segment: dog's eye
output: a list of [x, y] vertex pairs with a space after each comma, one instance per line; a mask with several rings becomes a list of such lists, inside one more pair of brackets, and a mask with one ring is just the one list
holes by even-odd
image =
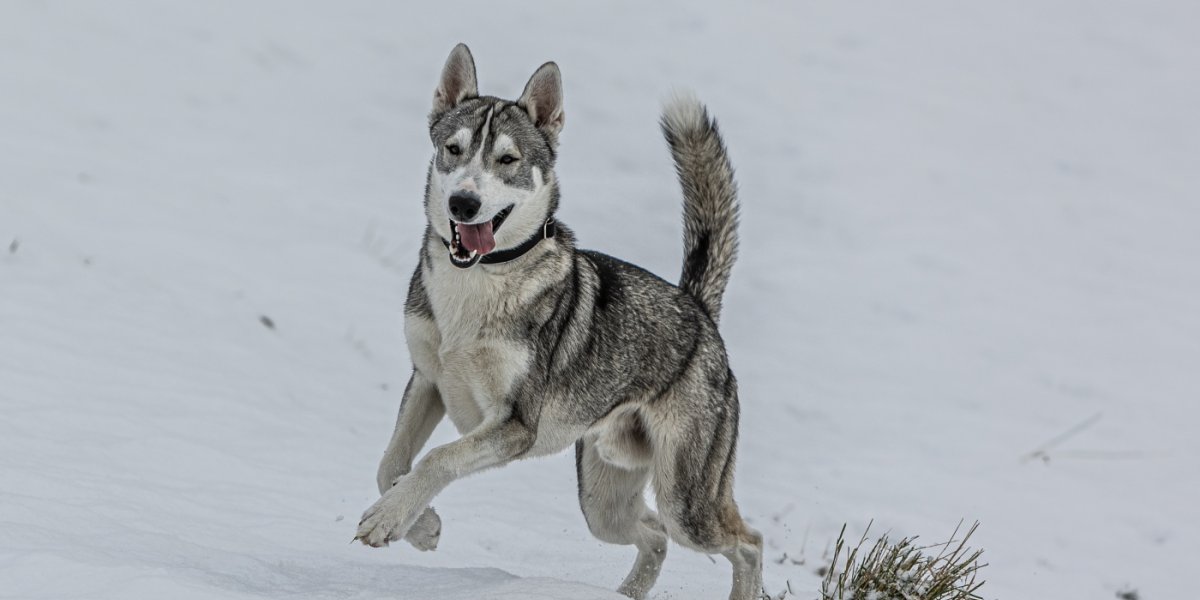
[[462, 151], [459, 145], [454, 143], [446, 145], [446, 149], [449, 154], [456, 156], [460, 155]]
[[514, 163], [519, 159], [509, 154], [504, 154], [506, 155], [501, 156], [499, 160], [500, 164], [508, 165]]

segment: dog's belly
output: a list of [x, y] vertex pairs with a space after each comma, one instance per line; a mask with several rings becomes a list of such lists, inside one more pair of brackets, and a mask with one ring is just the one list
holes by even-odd
[[532, 447], [525, 453], [524, 457], [534, 457], [555, 454], [572, 445], [583, 435], [587, 428], [588, 424], [580, 421], [578, 415], [566, 409], [562, 398], [546, 398], [537, 425], [536, 438]]

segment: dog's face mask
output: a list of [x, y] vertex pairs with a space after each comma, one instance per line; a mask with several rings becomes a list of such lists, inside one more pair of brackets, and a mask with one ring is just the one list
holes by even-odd
[[474, 63], [468, 47], [460, 44], [451, 52], [434, 95], [430, 134], [436, 152], [430, 168], [426, 207], [427, 216], [435, 231], [449, 242], [450, 259], [456, 266], [467, 268], [494, 250], [515, 247], [539, 232], [553, 209], [555, 145], [563, 124], [561, 76], [555, 63], [546, 63], [534, 73], [517, 102], [478, 96]]

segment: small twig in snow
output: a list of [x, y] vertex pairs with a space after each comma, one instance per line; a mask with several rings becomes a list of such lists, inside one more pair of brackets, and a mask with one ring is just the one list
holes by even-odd
[[1039, 459], [1045, 462], [1049, 462], [1050, 458], [1048, 451], [1092, 426], [1101, 419], [1103, 413], [1097, 413], [1047, 441], [1022, 458], [1023, 463], [1035, 459]]

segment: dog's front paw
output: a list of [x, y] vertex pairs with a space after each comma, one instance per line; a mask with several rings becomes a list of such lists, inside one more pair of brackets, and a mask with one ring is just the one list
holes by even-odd
[[[388, 545], [390, 541], [401, 539], [413, 525], [418, 515], [410, 506], [398, 488], [393, 488], [365, 511], [359, 524], [355, 538], [366, 545], [374, 547], [383, 547]], [[440, 533], [440, 520], [438, 529]]]
[[405, 535], [404, 540], [420, 551], [428, 551], [435, 550], [440, 539], [441, 527], [440, 517], [432, 507], [427, 507], [421, 514]]

